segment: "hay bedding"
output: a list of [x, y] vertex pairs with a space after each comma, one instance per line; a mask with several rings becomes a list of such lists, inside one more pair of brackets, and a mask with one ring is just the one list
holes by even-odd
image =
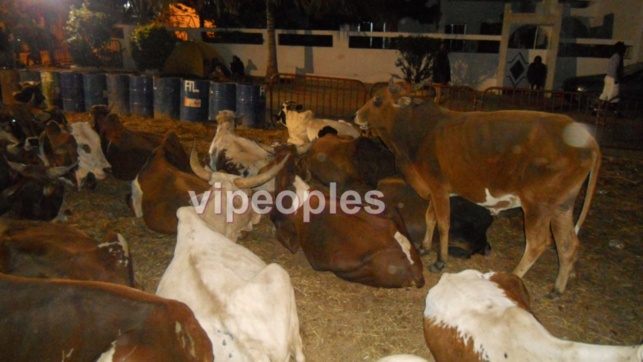
[[[643, 217], [641, 179], [643, 159], [640, 154], [625, 154], [606, 151], [597, 191], [589, 216], [581, 233], [581, 248], [575, 277], [570, 280], [568, 291], [560, 300], [552, 301], [545, 297], [552, 286], [557, 272], [557, 260], [554, 248], [547, 250], [525, 277], [535, 313], [548, 330], [557, 337], [589, 343], [629, 345], [640, 343], [643, 336], [641, 265], [643, 231], [640, 222]], [[378, 289], [346, 282], [331, 274], [313, 271], [302, 252], [292, 255], [276, 241], [271, 221], [265, 216], [258, 227], [238, 243], [253, 251], [267, 263], [276, 262], [288, 271], [295, 289], [301, 333], [307, 361], [372, 361], [389, 354], [410, 353], [431, 358], [423, 338], [422, 315], [427, 290], [437, 282], [439, 276], [425, 271], [426, 285], [420, 289]], [[153, 293], [172, 256], [175, 238], [153, 232], [131, 214], [124, 201], [130, 190], [130, 184], [108, 177], [93, 191], [68, 192], [69, 223], [100, 239], [109, 229], [124, 234], [130, 245], [137, 279], [143, 289]], [[521, 211], [508, 211], [496, 217], [488, 233], [493, 249], [489, 256], [476, 256], [468, 260], [451, 258], [445, 272], [455, 272], [466, 269], [509, 271], [518, 263], [524, 248]], [[199, 152], [204, 159], [215, 130], [214, 123], [196, 123], [135, 117], [122, 117], [127, 128], [163, 134], [167, 130], [176, 130], [188, 151], [196, 138]], [[286, 130], [262, 130], [240, 129], [238, 134], [267, 143], [286, 140]], [[88, 113], [69, 114], [70, 121], [88, 120]], [[426, 266], [433, 261], [435, 257], [434, 253], [422, 258]]]

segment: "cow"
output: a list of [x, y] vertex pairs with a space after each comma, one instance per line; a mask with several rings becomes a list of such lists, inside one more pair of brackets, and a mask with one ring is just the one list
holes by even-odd
[[[254, 176], [244, 177], [217, 172], [207, 171], [199, 164], [198, 157], [194, 148], [190, 158], [186, 155], [178, 138], [174, 132], [169, 132], [160, 146], [153, 151], [148, 161], [142, 168], [132, 184], [131, 207], [137, 217], [143, 217], [146, 224], [152, 230], [167, 234], [175, 234], [177, 225], [176, 212], [179, 207], [193, 205], [196, 201], [202, 208], [203, 217], [215, 223], [219, 218], [211, 216], [215, 211], [214, 203], [227, 203], [225, 198], [228, 191], [250, 192], [251, 188], [266, 183], [275, 176], [279, 165], [268, 165], [268, 169]], [[238, 217], [249, 217], [248, 224], [256, 224], [259, 220], [259, 215], [246, 214]], [[236, 239], [243, 230], [235, 230], [231, 228], [228, 236]], [[207, 191], [207, 196], [205, 200], [203, 198]]]
[[188, 305], [211, 340], [216, 361], [289, 361], [292, 355], [298, 362], [306, 361], [303, 352], [294, 292], [288, 273], [280, 266], [274, 263], [267, 265], [253, 253], [213, 229], [198, 215], [193, 207], [182, 207], [176, 212], [179, 220], [176, 247], [172, 261], [163, 275], [156, 293], [161, 297], [178, 300]]
[[454, 274], [446, 273], [441, 276], [438, 283], [429, 290], [427, 294], [423, 318], [425, 340], [436, 361], [601, 361], [643, 361], [643, 345], [635, 346], [612, 346], [587, 344], [559, 339], [549, 333], [540, 323], [530, 307], [529, 294], [521, 278], [514, 274], [489, 272], [484, 274], [476, 270], [469, 269]]
[[[513, 272], [522, 278], [551, 242], [550, 230], [555, 238], [559, 259], [559, 272], [550, 297], [556, 298], [564, 292], [579, 249], [578, 231], [586, 217], [596, 185], [601, 161], [601, 153], [597, 142], [587, 129], [565, 115], [530, 111], [458, 112], [444, 109], [434, 103], [408, 97], [400, 85], [390, 82], [389, 86], [366, 103], [356, 114], [355, 122], [361, 127], [373, 130], [396, 156], [396, 165], [407, 181], [420, 196], [432, 202], [426, 212], [427, 226], [427, 250], [436, 222], [440, 236], [440, 249], [437, 260], [430, 269], [436, 273], [444, 268], [448, 257], [449, 215], [449, 196], [455, 194], [491, 210], [494, 214], [510, 208], [522, 207], [525, 217], [526, 248], [521, 260]], [[574, 202], [584, 183], [589, 178], [583, 209], [574, 228], [573, 221]]]
[[117, 114], [112, 114], [110, 108], [104, 105], [94, 105], [91, 109], [94, 128], [100, 137], [102, 150], [104, 155], [111, 166], [111, 173], [116, 179], [126, 181], [132, 181], [136, 176], [154, 149], [160, 145], [163, 137], [151, 133], [132, 131], [123, 126]]
[[[275, 192], [279, 201], [280, 194], [295, 193], [296, 197], [282, 197], [283, 205], [278, 204], [270, 210], [270, 218], [275, 226], [277, 240], [293, 254], [302, 249], [313, 269], [320, 271], [330, 271], [342, 279], [375, 287], [394, 288], [415, 286], [419, 288], [424, 285], [423, 269], [418, 250], [409, 242], [402, 220], [380, 215], [384, 205], [377, 205], [376, 195], [366, 195], [365, 199], [373, 202], [360, 202], [359, 194], [353, 194], [350, 201], [345, 196], [327, 195], [318, 190], [311, 189], [295, 172], [295, 158], [290, 159], [275, 179]], [[294, 145], [289, 145], [283, 152], [294, 153]]]
[[134, 286], [132, 263], [127, 242], [122, 235], [112, 232], [107, 233], [101, 242], [97, 242], [83, 232], [71, 226], [64, 224], [39, 221], [29, 221], [6, 219], [1, 219], [0, 224], [0, 272], [17, 276], [45, 278], [57, 278], [108, 282], [130, 286]]
[[277, 118], [287, 127], [289, 135], [287, 142], [296, 145], [303, 145], [312, 142], [318, 138], [319, 131], [323, 129], [325, 126], [329, 126], [337, 130], [338, 134], [355, 138], [360, 135], [360, 131], [355, 127], [349, 123], [342, 120], [336, 120], [316, 118], [314, 114], [311, 110], [300, 112], [293, 101], [288, 101], [283, 104]]
[[[305, 156], [305, 162], [312, 177], [328, 187], [334, 183], [338, 191], [371, 189], [375, 188], [380, 179], [396, 175], [394, 155], [384, 147], [379, 140], [361, 136], [355, 138], [328, 133], [317, 139]], [[322, 131], [326, 130], [326, 126]]]
[[[493, 217], [485, 208], [470, 202], [458, 196], [452, 196], [449, 200], [451, 212], [450, 216], [449, 243], [449, 255], [462, 258], [469, 258], [475, 254], [487, 255], [491, 248], [486, 236], [486, 232], [493, 222]], [[425, 220], [424, 213], [428, 208], [429, 202], [421, 197], [401, 177], [390, 177], [379, 180], [376, 189], [382, 193], [382, 200], [386, 206], [387, 210], [396, 210], [404, 221], [410, 239], [423, 255], [430, 251], [421, 249], [425, 242], [427, 225]]]
[[[0, 213], [10, 212], [12, 216], [20, 219], [41, 220], [48, 221], [62, 216], [61, 210], [63, 205], [65, 189], [64, 184], [59, 180], [63, 177], [67, 176], [77, 168], [76, 163], [70, 165], [56, 166], [49, 163], [49, 154], [57, 151], [61, 151], [57, 158], [65, 160], [65, 147], [48, 147], [49, 153], [45, 153], [44, 147], [27, 149], [15, 143], [2, 143], [0, 153]], [[51, 146], [44, 131], [41, 144], [46, 142]]]
[[42, 279], [11, 276], [0, 273], [0, 308], [5, 312], [0, 320], [0, 356], [7, 361], [159, 361], [191, 361], [198, 362], [213, 361], [212, 347], [208, 337], [195, 318], [193, 312], [183, 303], [166, 299], [128, 287], [111, 283], [55, 279]]

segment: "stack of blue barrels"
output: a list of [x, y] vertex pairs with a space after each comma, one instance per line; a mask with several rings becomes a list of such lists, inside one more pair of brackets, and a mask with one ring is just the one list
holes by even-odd
[[230, 110], [235, 112], [242, 126], [253, 128], [263, 128], [265, 124], [265, 101], [262, 86], [257, 84], [225, 82], [215, 82], [210, 80], [154, 76], [146, 74], [110, 73], [44, 70], [39, 72], [26, 70], [20, 70], [17, 75], [20, 81], [40, 81], [43, 92], [50, 106], [57, 106], [68, 112], [82, 112], [89, 111], [93, 105], [110, 105], [112, 113], [120, 115], [136, 115], [148, 117], [176, 119], [195, 122], [214, 121], [219, 111]]

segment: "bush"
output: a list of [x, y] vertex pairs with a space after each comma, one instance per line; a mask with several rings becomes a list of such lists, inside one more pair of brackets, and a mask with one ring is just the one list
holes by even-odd
[[421, 83], [432, 75], [431, 69], [433, 58], [439, 49], [441, 41], [440, 39], [434, 39], [421, 36], [414, 36], [404, 37], [400, 36], [396, 40], [398, 55], [395, 65], [401, 69], [404, 75], [404, 79], [408, 82], [415, 84]]
[[139, 70], [152, 69], [161, 69], [169, 56], [172, 52], [177, 41], [175, 35], [160, 24], [149, 24], [136, 28], [133, 32], [130, 38], [132, 57], [136, 65]]
[[82, 66], [99, 66], [104, 64], [102, 60], [108, 52], [107, 46], [111, 38], [111, 29], [114, 23], [113, 19], [108, 15], [102, 12], [96, 12], [89, 10], [84, 3], [80, 8], [72, 8], [65, 28], [68, 37], [66, 40], [73, 63]]

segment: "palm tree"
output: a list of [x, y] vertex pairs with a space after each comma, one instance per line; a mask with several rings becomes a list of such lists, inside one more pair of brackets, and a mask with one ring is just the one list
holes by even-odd
[[274, 11], [276, 6], [275, 1], [277, 0], [266, 0], [266, 20], [267, 42], [267, 49], [268, 53], [266, 75], [265, 79], [268, 83], [272, 76], [278, 73], [277, 53], [276, 46], [276, 38], [274, 16]]

